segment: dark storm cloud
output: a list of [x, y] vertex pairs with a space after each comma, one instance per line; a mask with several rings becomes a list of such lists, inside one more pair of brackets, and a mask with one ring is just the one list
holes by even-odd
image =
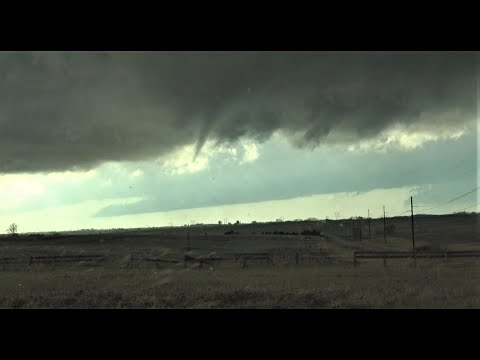
[[[476, 113], [476, 53], [413, 53], [237, 52], [46, 53], [5, 53], [0, 53], [0, 173], [25, 172], [87, 168], [105, 161], [147, 159], [170, 151], [177, 146], [197, 142], [199, 150], [207, 138], [231, 142], [244, 135], [265, 141], [276, 129], [303, 134], [295, 145], [312, 144], [331, 141], [327, 136], [334, 130], [337, 134], [336, 141], [372, 137], [393, 124], [413, 124], [422, 119], [424, 125], [434, 128], [470, 121]], [[442, 114], [458, 111], [454, 118], [445, 118]]]

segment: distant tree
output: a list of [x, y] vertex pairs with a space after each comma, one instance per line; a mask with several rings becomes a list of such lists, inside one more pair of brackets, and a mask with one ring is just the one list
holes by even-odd
[[15, 236], [17, 232], [18, 226], [17, 228], [17, 224], [13, 223], [8, 227], [7, 232], [13, 236]]

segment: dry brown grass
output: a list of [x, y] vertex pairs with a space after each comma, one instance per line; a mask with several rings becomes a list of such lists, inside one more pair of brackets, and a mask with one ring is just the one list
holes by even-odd
[[258, 266], [245, 269], [225, 268], [217, 270], [179, 269], [156, 270], [152, 269], [113, 269], [93, 268], [82, 270], [19, 272], [0, 272], [0, 307], [5, 308], [480, 308], [480, 269], [477, 263], [430, 264], [416, 268], [403, 264], [385, 268], [378, 263], [366, 263], [356, 268], [337, 265], [320, 266], [310, 265], [283, 267]]
[[[208, 229], [208, 238], [201, 229], [191, 230], [191, 245], [196, 253], [248, 251], [274, 251], [281, 254], [290, 251], [324, 251], [335, 259], [334, 264], [322, 263], [279, 265], [253, 264], [245, 269], [235, 264], [224, 264], [213, 270], [189, 268], [168, 265], [162, 269], [156, 269], [152, 263], [142, 268], [125, 269], [120, 259], [130, 253], [137, 252], [148, 254], [182, 256], [186, 242], [186, 229], [179, 229], [148, 232], [142, 236], [138, 234], [94, 235], [53, 240], [40, 240], [21, 238], [0, 240], [2, 255], [82, 253], [99, 253], [118, 256], [119, 261], [100, 267], [85, 265], [60, 266], [53, 270], [48, 266], [32, 267], [29, 272], [25, 265], [9, 266], [5, 272], [0, 271], [0, 307], [5, 308], [480, 308], [480, 268], [478, 260], [464, 259], [443, 264], [441, 260], [421, 261], [416, 269], [410, 260], [389, 261], [387, 268], [383, 268], [383, 261], [364, 261], [355, 269], [351, 264], [353, 249], [371, 250], [384, 248], [383, 239], [375, 238], [369, 241], [353, 242], [332, 235], [328, 239], [317, 237], [262, 235], [258, 232], [272, 230], [297, 231], [303, 228], [322, 228], [323, 224], [309, 225], [270, 224], [266, 225], [238, 227], [240, 236], [222, 235], [227, 228]], [[449, 219], [442, 230], [441, 217], [432, 225], [432, 218], [422, 224], [417, 236], [417, 244], [434, 247], [439, 246], [457, 250], [478, 250], [479, 244], [476, 228], [477, 217], [469, 217], [456, 224]], [[408, 225], [399, 223], [394, 234], [388, 240], [387, 249], [410, 249]], [[424, 230], [435, 225], [432, 235]]]

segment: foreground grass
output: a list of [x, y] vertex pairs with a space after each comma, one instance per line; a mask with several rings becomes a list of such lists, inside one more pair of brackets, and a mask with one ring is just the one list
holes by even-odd
[[366, 263], [356, 268], [338, 265], [318, 266], [266, 267], [261, 266], [244, 269], [234, 268], [219, 268], [212, 271], [206, 270], [174, 268], [161, 270], [149, 269], [103, 269], [99, 268], [81, 269], [7, 272], [0, 272], [0, 308], [7, 308], [480, 308], [480, 272], [477, 264], [436, 264], [420, 267], [415, 269], [406, 264], [384, 268], [377, 263]]

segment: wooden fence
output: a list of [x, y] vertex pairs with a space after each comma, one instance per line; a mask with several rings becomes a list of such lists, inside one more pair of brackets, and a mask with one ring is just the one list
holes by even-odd
[[273, 261], [272, 256], [270, 253], [237, 253], [235, 254], [234, 255], [234, 260], [236, 263], [239, 259], [241, 263], [241, 267], [244, 268], [247, 266], [247, 261], [251, 260], [256, 261], [265, 261], [273, 265]]
[[149, 262], [153, 262], [155, 263], [155, 267], [158, 268], [158, 264], [161, 263], [177, 264], [181, 262], [173, 259], [168, 259], [157, 257], [149, 257], [143, 256], [135, 257], [131, 255], [130, 256], [129, 261], [127, 267], [131, 268], [134, 261], [140, 262], [144, 261]]
[[415, 267], [417, 264], [417, 259], [428, 259], [439, 258], [443, 259], [446, 264], [449, 258], [457, 258], [480, 257], [480, 251], [424, 251], [420, 252], [412, 251], [353, 251], [353, 264], [355, 267], [358, 263], [358, 259], [383, 259], [385, 268], [387, 264], [387, 259], [402, 259], [413, 258], [415, 262]]
[[29, 267], [35, 263], [40, 264], [50, 264], [54, 269], [56, 264], [64, 262], [75, 262], [86, 261], [107, 262], [108, 257], [104, 255], [46, 255], [42, 256], [15, 257], [2, 257], [3, 268], [4, 272], [6, 269], [6, 265], [9, 264], [27, 263]]
[[[171, 258], [157, 256], [129, 253], [127, 257], [119, 255], [110, 254], [109, 256], [96, 254], [66, 255], [34, 255], [15, 257], [0, 257], [3, 265], [3, 270], [6, 270], [8, 264], [23, 264], [29, 268], [34, 264], [50, 265], [54, 270], [56, 266], [65, 263], [81, 262], [112, 263], [110, 264], [121, 263], [126, 264], [126, 268], [132, 268], [134, 264], [149, 263], [154, 263], [156, 269], [161, 264], [171, 264], [178, 265], [183, 263], [185, 269], [188, 264], [198, 264], [200, 269], [207, 265], [213, 267], [217, 266], [220, 262], [231, 262], [240, 264], [240, 268], [246, 268], [248, 263], [264, 262], [274, 266], [274, 261], [280, 263], [303, 263], [318, 262], [331, 259], [327, 254], [320, 252], [304, 252], [298, 251], [287, 254], [277, 254], [266, 252], [245, 252], [229, 254], [215, 255], [202, 255], [184, 254], [182, 259], [180, 254]], [[125, 259], [118, 262], [118, 258]]]

